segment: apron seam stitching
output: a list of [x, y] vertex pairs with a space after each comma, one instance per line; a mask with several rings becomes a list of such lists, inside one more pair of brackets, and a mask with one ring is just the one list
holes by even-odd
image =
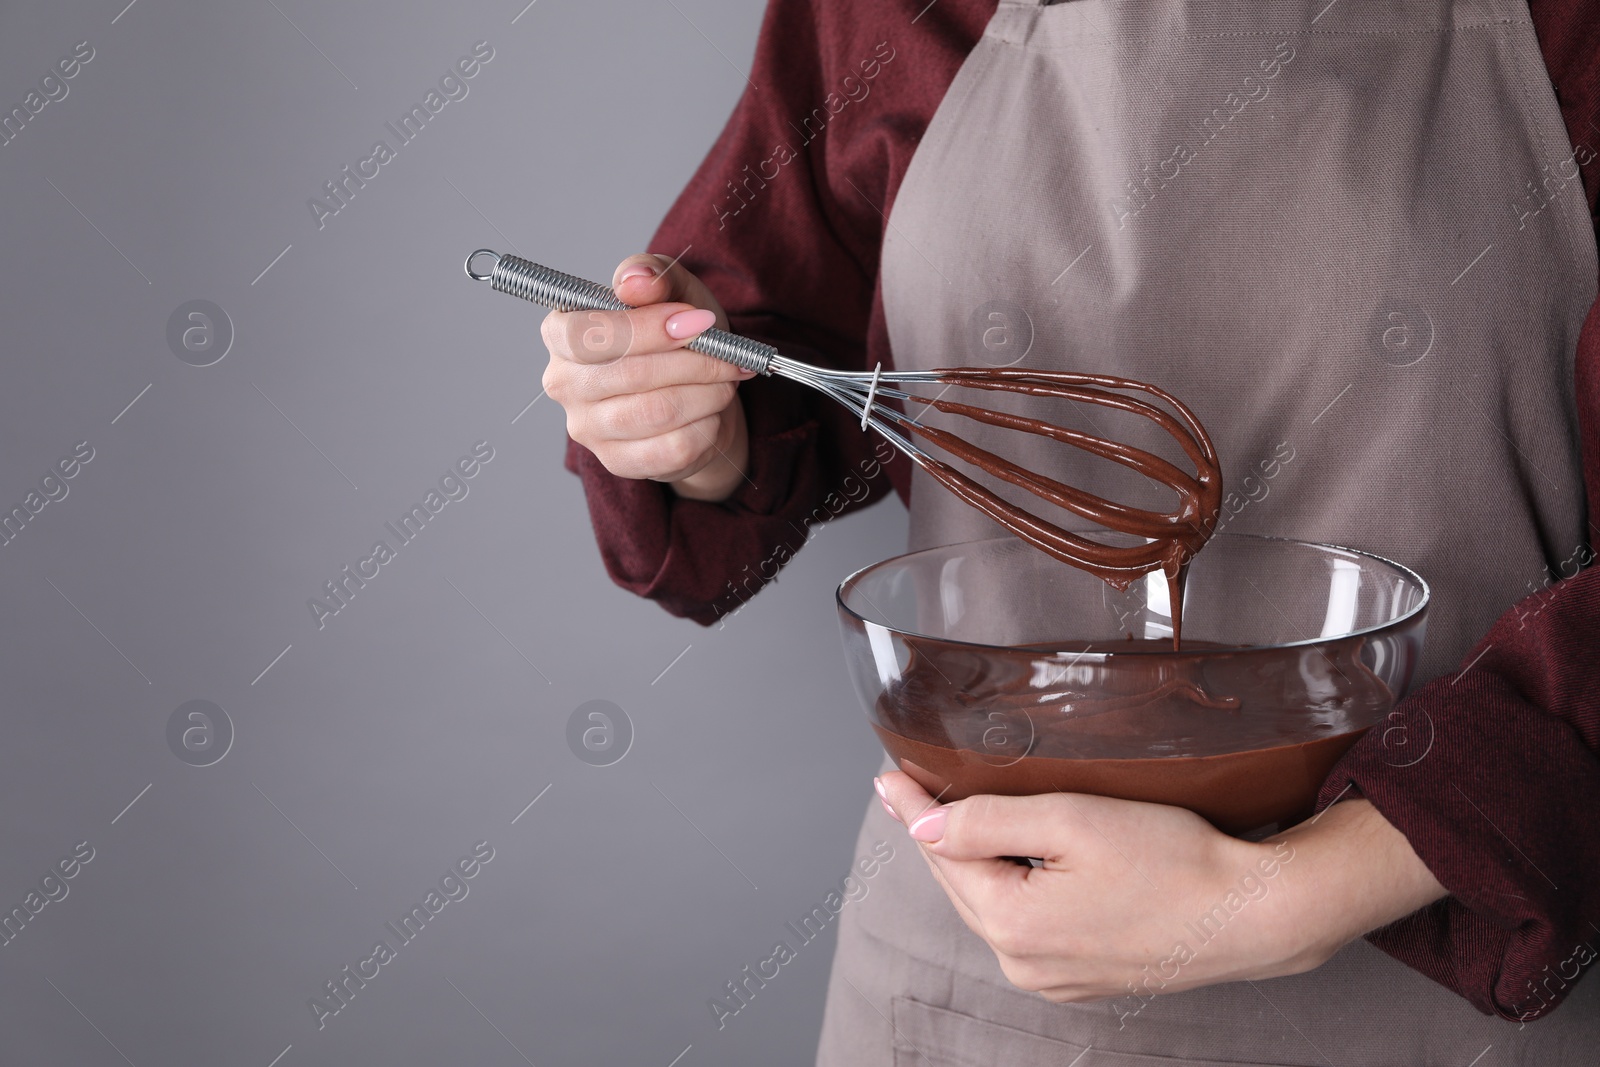
[[[1551, 145], [1546, 133], [1544, 116], [1536, 105], [1528, 74], [1525, 49], [1517, 47], [1518, 42], [1502, 37], [1502, 43], [1509, 46], [1511, 54], [1508, 58], [1521, 90], [1525, 120], [1532, 127], [1547, 165], [1552, 155]], [[1567, 220], [1563, 216], [1570, 213], [1559, 210], [1553, 214], [1552, 222], [1559, 233], [1569, 261], [1574, 261], [1579, 258]], [[1565, 130], [1565, 122], [1562, 116], [1563, 143], [1569, 139]], [[1587, 220], [1588, 212], [1584, 209], [1583, 214]], [[1556, 106], [1559, 117], [1559, 101]]]

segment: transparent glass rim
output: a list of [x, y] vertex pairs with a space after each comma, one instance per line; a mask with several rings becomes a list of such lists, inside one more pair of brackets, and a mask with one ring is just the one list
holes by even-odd
[[[1099, 662], [1115, 657], [1238, 655], [1244, 653], [1313, 647], [1381, 633], [1407, 624], [1425, 612], [1431, 601], [1431, 586], [1421, 575], [1411, 568], [1378, 554], [1335, 544], [1264, 535], [1219, 533], [1212, 540], [1289, 544], [1339, 552], [1368, 559], [1391, 568], [1417, 585], [1421, 594], [1418, 604], [1404, 614], [1381, 624], [1341, 634], [1270, 644], [1217, 648], [1186, 649], [1175, 652], [1169, 649], [1111, 649], [1101, 652], [1072, 652], [1075, 662], [1084, 659]], [[836, 603], [840, 611], [865, 626], [874, 627], [907, 637], [985, 651], [1023, 652], [1019, 646], [996, 645], [950, 638], [902, 629], [866, 617], [845, 602], [846, 594], [870, 572], [887, 565], [968, 545], [1014, 543], [1031, 548], [1015, 537], [1004, 536], [948, 545], [935, 546], [896, 556], [860, 568], [841, 581], [835, 592]], [[1029, 650], [1039, 655], [1056, 654], [1037, 650]]]

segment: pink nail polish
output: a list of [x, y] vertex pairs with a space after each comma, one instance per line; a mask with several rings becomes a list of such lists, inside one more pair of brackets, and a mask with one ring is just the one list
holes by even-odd
[[715, 324], [715, 314], [708, 309], [692, 309], [677, 313], [665, 321], [664, 328], [668, 335], [675, 339], [684, 339], [703, 332]]
[[900, 818], [888, 802], [880, 797], [880, 802], [888, 815], [897, 822], [901, 822]]
[[910, 836], [919, 841], [930, 842], [939, 840], [943, 836], [949, 808], [941, 805], [927, 812], [912, 822], [909, 827]]
[[627, 268], [616, 281], [619, 286], [631, 278], [636, 277], [655, 277], [656, 271], [646, 263], [635, 263]]
[[875, 776], [873, 780], [874, 788], [881, 799], [887, 801], [887, 794], [886, 789], [879, 778]]

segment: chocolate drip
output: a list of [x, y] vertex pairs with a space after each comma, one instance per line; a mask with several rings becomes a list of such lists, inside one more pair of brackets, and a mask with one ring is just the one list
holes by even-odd
[[[1168, 580], [1174, 648], [1180, 647], [1183, 588], [1189, 562], [1214, 530], [1221, 510], [1222, 476], [1214, 444], [1190, 409], [1168, 393], [1149, 384], [1115, 376], [1016, 369], [955, 368], [936, 371], [938, 383], [1072, 400], [1118, 409], [1151, 419], [1177, 441], [1197, 469], [1193, 476], [1148, 451], [1028, 417], [937, 398], [928, 403], [937, 410], [1001, 428], [1047, 437], [1120, 464], [1173, 489], [1178, 499], [1173, 510], [1163, 513], [1119, 504], [1023, 468], [949, 432], [910, 421], [911, 432], [983, 472], [1017, 486], [1054, 505], [1115, 532], [1150, 538], [1142, 545], [1112, 546], [1072, 533], [1005, 500], [949, 464], [926, 455], [913, 457], [936, 480], [1019, 538], [1059, 560], [1092, 573], [1119, 591], [1140, 576], [1160, 568]], [[1173, 414], [1145, 400], [1109, 390], [1145, 392], [1171, 407]]]

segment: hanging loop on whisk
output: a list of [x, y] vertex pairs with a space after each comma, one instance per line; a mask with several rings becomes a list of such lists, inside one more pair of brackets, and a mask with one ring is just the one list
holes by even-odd
[[[477, 249], [466, 258], [463, 269], [475, 281], [488, 282], [491, 288], [558, 311], [591, 310], [629, 310], [633, 307], [621, 301], [609, 287], [553, 269], [509, 253], [497, 253], [490, 249]], [[743, 369], [765, 375], [772, 374], [772, 363], [779, 353], [774, 346], [713, 327], [703, 332], [687, 344], [686, 348], [708, 355]], [[481, 256], [495, 256], [495, 263], [488, 275], [473, 271], [473, 261]]]
[[480, 282], [492, 280], [492, 268], [490, 274], [481, 274], [474, 271], [472, 266], [474, 259], [482, 255], [494, 256], [495, 264], [499, 265], [500, 255], [491, 249], [479, 249], [469, 254], [464, 263], [464, 268], [468, 277]]

